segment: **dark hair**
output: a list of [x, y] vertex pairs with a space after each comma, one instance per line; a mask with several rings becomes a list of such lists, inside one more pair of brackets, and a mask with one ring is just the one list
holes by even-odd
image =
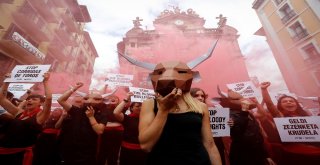
[[14, 95], [12, 92], [8, 91], [6, 97], [9, 101], [10, 100], [13, 99]]
[[131, 102], [129, 109], [131, 112], [133, 107], [136, 103], [137, 104], [140, 106], [143, 104], [140, 102]]
[[17, 106], [23, 101], [17, 98], [13, 98], [11, 102], [16, 106]]
[[205, 103], [208, 96], [205, 92], [203, 92], [205, 91], [200, 88], [195, 87], [190, 89], [190, 93], [192, 97], [196, 97], [196, 93], [199, 91], [202, 91], [204, 95], [204, 101]]
[[285, 98], [290, 98], [294, 100], [297, 106], [297, 108], [294, 113], [295, 113], [299, 116], [309, 116], [307, 112], [306, 113], [300, 105], [298, 101], [294, 97], [286, 95], [284, 95], [282, 96], [278, 99], [277, 105], [277, 109], [286, 117], [290, 117], [292, 116], [292, 112], [289, 112], [285, 111], [281, 105], [281, 101]]
[[39, 101], [43, 103], [45, 101], [45, 97], [41, 95], [37, 94], [33, 94], [29, 95], [26, 99], [26, 100], [34, 98], [38, 98], [41, 100]]

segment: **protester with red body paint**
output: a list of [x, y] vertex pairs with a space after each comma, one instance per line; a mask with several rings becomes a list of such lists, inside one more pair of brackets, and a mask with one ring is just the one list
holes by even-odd
[[[36, 94], [32, 94], [27, 97], [26, 102], [25, 109], [21, 109], [10, 102], [6, 97], [7, 90], [9, 83], [4, 83], [1, 88], [0, 95], [0, 105], [9, 113], [15, 118], [11, 120], [7, 120], [6, 126], [2, 130], [0, 138], [0, 158], [1, 162], [7, 162], [16, 165], [20, 165], [24, 162], [25, 163], [31, 163], [32, 156], [32, 145], [34, 145], [37, 139], [37, 136], [41, 133], [42, 129], [42, 125], [48, 118], [50, 114], [51, 103], [52, 97], [51, 91], [48, 85], [48, 81], [51, 74], [45, 72], [43, 82], [45, 93], [45, 97], [41, 95]], [[43, 109], [40, 108], [42, 105]]]

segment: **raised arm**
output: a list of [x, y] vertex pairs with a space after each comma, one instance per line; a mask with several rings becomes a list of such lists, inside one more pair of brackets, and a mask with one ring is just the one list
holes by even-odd
[[56, 121], [55, 127], [56, 129], [60, 129], [63, 121], [67, 116], [68, 114], [66, 110], [63, 110], [61, 115], [57, 122]]
[[259, 102], [255, 97], [250, 100], [256, 104], [256, 106], [257, 110], [255, 114], [254, 112], [254, 116], [260, 119], [261, 119], [267, 116], [267, 114], [264, 109], [262, 104], [260, 103]]
[[83, 84], [82, 82], [77, 82], [75, 86], [65, 92], [63, 95], [59, 97], [57, 101], [63, 108], [64, 109], [67, 111], [69, 111], [71, 109], [72, 105], [73, 104], [68, 103], [67, 101], [70, 96], [77, 90], [84, 85]]
[[37, 114], [37, 122], [38, 124], [42, 124], [49, 118], [51, 110], [52, 98], [52, 93], [48, 83], [50, 76], [50, 74], [49, 73], [45, 73], [43, 76], [44, 78], [43, 82], [45, 93], [45, 100], [43, 106], [43, 110], [41, 111]]
[[220, 155], [218, 150], [212, 137], [212, 135], [210, 125], [208, 108], [206, 104], [200, 103], [203, 105], [201, 105], [203, 113], [202, 126], [202, 140], [205, 147], [209, 155], [211, 162], [212, 165], [221, 165], [222, 163]]
[[273, 103], [271, 98], [267, 89], [271, 84], [270, 82], [262, 82], [260, 85], [262, 95], [263, 99], [263, 100], [265, 103], [267, 107], [267, 108], [273, 117], [278, 117], [282, 116], [280, 112], [278, 111], [276, 107]]
[[[23, 111], [24, 110], [20, 109], [9, 101], [6, 97], [7, 95], [9, 83], [8, 82], [4, 82], [1, 87], [0, 92], [0, 105], [9, 113], [14, 116], [16, 116], [18, 113]], [[9, 78], [10, 76], [10, 74], [6, 74], [5, 77], [5, 78]]]
[[133, 97], [133, 93], [132, 92], [128, 92], [127, 95], [127, 97], [120, 102], [114, 110], [113, 113], [114, 115], [117, 119], [118, 120], [122, 122], [124, 118], [124, 116], [123, 112], [122, 112], [125, 106], [129, 101], [131, 97], [132, 95]]

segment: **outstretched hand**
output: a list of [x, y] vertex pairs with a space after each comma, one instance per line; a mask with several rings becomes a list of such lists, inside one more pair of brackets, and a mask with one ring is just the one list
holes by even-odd
[[85, 112], [87, 117], [90, 118], [88, 117], [93, 117], [94, 115], [94, 110], [92, 106], [88, 106], [86, 111]]
[[127, 95], [127, 100], [130, 100], [131, 96], [135, 95], [134, 94], [133, 92], [128, 92]]
[[76, 89], [77, 87], [77, 89], [83, 86], [84, 84], [81, 82], [77, 82], [75, 86]]
[[260, 88], [262, 89], [266, 89], [272, 84], [270, 82], [263, 82], [260, 84]]
[[44, 73], [43, 78], [44, 76], [43, 82], [47, 82], [48, 81], [50, 77], [50, 73], [49, 72], [45, 72], [47, 73]]
[[156, 99], [159, 104], [160, 109], [165, 110], [169, 110], [173, 107], [176, 106], [176, 102], [175, 101], [182, 96], [182, 90], [178, 88], [174, 88], [169, 94], [164, 97], [162, 97], [159, 93], [156, 97]]

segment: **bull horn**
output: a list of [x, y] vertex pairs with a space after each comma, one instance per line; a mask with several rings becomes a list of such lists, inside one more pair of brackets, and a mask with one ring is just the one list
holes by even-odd
[[[75, 93], [83, 97], [85, 97], [87, 94], [83, 92], [77, 91], [75, 91]], [[73, 86], [71, 85], [68, 86], [71, 88], [73, 88]]]
[[116, 87], [111, 93], [107, 93], [102, 95], [102, 98], [108, 97], [108, 96], [112, 95], [117, 91], [118, 87]]
[[191, 69], [195, 68], [198, 65], [210, 57], [211, 57], [212, 54], [218, 42], [219, 38], [216, 41], [206, 54], [203, 55], [198, 57], [195, 59], [187, 63], [187, 66]]
[[217, 86], [217, 90], [219, 95], [223, 98], [227, 98], [228, 97], [226, 93], [222, 92], [218, 84]]
[[119, 51], [117, 52], [131, 63], [137, 66], [153, 71], [155, 69], [156, 65], [151, 63], [142, 62], [137, 60], [133, 58], [131, 58], [131, 57], [121, 53]]
[[83, 97], [85, 97], [87, 94], [83, 92], [77, 91], [75, 91], [75, 93]]

